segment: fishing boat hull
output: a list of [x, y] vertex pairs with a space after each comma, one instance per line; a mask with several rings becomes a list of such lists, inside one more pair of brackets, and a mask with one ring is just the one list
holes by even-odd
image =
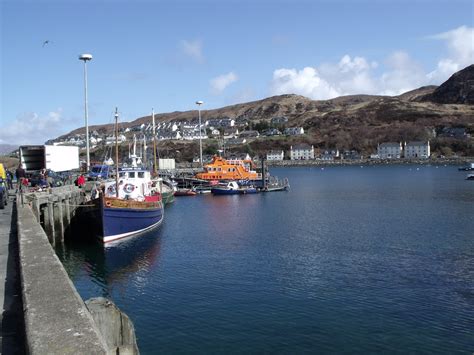
[[212, 194], [217, 195], [234, 195], [241, 194], [240, 190], [233, 189], [223, 188], [216, 187], [211, 189]]
[[106, 243], [120, 239], [140, 234], [160, 226], [163, 220], [164, 216], [163, 206], [161, 200], [156, 201], [150, 200], [146, 201], [126, 201], [119, 199], [105, 198], [101, 208], [102, 233], [101, 238], [104, 243]]
[[193, 196], [197, 194], [196, 192], [191, 189], [178, 189], [178, 190], [174, 192], [174, 196]]
[[174, 191], [168, 191], [166, 192], [162, 192], [162, 195], [163, 203], [165, 206], [170, 203], [174, 202], [175, 198], [174, 195]]

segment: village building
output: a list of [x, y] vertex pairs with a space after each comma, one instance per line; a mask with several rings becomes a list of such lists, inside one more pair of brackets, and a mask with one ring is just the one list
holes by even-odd
[[416, 158], [421, 158], [426, 159], [430, 157], [430, 142], [417, 142], [413, 142], [405, 143], [404, 148], [404, 157], [409, 159]]
[[311, 146], [307, 144], [298, 144], [300, 145], [291, 146], [290, 149], [290, 159], [293, 160], [307, 160], [314, 159], [314, 146]]
[[339, 158], [340, 156], [339, 150], [337, 149], [327, 149], [322, 151], [319, 157], [320, 160], [328, 161], [332, 161]]
[[248, 130], [250, 131], [242, 131], [239, 135], [239, 137], [244, 138], [256, 138], [260, 135], [258, 131], [252, 130]]
[[402, 154], [402, 144], [400, 143], [388, 142], [386, 143], [382, 143], [378, 145], [377, 150], [377, 154], [380, 159], [397, 159], [401, 158]]
[[282, 150], [280, 151], [273, 151], [267, 152], [266, 157], [267, 160], [270, 161], [280, 161], [284, 159], [284, 151]]
[[284, 132], [285, 135], [292, 135], [290, 136], [300, 135], [304, 134], [304, 129], [301, 127], [290, 127], [285, 129]]
[[271, 124], [276, 125], [286, 124], [288, 122], [288, 118], [284, 116], [279, 116], [271, 118]]

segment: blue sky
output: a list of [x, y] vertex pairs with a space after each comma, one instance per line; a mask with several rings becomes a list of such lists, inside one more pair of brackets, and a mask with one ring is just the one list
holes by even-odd
[[315, 99], [323, 99], [350, 94], [382, 94], [393, 95], [428, 84], [440, 84], [454, 72], [474, 62], [474, 2], [470, 0], [410, 0], [348, 1], [259, 0], [155, 1], [70, 0], [44, 1], [0, 0], [1, 26], [1, 92], [0, 143], [37, 144], [84, 125], [84, 98], [83, 63], [77, 59], [80, 53], [91, 53], [94, 58], [88, 63], [89, 125], [111, 123], [115, 106], [119, 107], [123, 121], [129, 121], [149, 114], [153, 106], [158, 113], [196, 109], [195, 100], [204, 100], [204, 110], [286, 93], [295, 93]]

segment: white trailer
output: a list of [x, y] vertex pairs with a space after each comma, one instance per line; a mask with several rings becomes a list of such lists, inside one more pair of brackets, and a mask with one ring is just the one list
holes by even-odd
[[48, 169], [57, 172], [67, 171], [79, 169], [79, 147], [75, 146], [31, 145], [26, 146], [20, 146], [19, 150], [20, 152], [20, 161], [24, 169], [28, 172], [37, 171], [43, 169]]
[[175, 170], [175, 159], [165, 158], [160, 158], [158, 162], [158, 169], [161, 170]]

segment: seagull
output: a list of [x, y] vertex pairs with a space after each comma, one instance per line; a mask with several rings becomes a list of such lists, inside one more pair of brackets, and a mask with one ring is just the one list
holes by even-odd
[[44, 41], [42, 47], [43, 47], [51, 42], [49, 40], [45, 40], [47, 41]]

